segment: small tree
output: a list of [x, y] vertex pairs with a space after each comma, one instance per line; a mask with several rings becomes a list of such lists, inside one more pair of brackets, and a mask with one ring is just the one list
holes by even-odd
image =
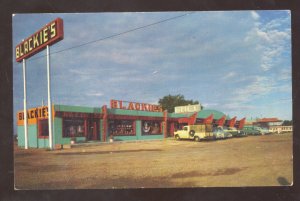
[[292, 126], [292, 120], [284, 120], [282, 124], [282, 126]]
[[[160, 104], [163, 110], [168, 110], [168, 112], [174, 112], [175, 105], [176, 106], [180, 106], [198, 104], [200, 103], [197, 101], [189, 100], [185, 100], [184, 96], [180, 94], [176, 95], [170, 95], [169, 93], [169, 95], [162, 97], [164, 98], [159, 99], [158, 103]], [[201, 108], [202, 109], [203, 109], [202, 105]]]

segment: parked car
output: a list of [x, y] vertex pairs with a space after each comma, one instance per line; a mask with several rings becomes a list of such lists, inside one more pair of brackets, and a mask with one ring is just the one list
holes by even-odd
[[213, 129], [213, 133], [214, 139], [224, 139], [225, 138], [225, 134], [224, 130], [220, 127], [214, 127]]
[[224, 130], [225, 136], [225, 138], [232, 138], [233, 137], [232, 133], [228, 132], [229, 131]]
[[271, 134], [271, 133], [268, 129], [259, 127], [256, 127], [256, 129], [260, 131], [262, 135], [264, 135]]
[[184, 126], [182, 130], [177, 130], [179, 131], [174, 132], [174, 136], [176, 140], [185, 139], [192, 139], [196, 141], [199, 141], [203, 139], [213, 139], [212, 125], [201, 124], [199, 125], [192, 125]]
[[233, 137], [244, 137], [248, 135], [242, 130], [238, 130], [237, 128], [233, 127], [230, 127], [226, 128], [226, 131], [232, 134]]
[[217, 127], [215, 132], [217, 133], [215, 134], [221, 136], [219, 137], [223, 136], [223, 138], [229, 138], [233, 137], [232, 133], [231, 132], [230, 133], [228, 129], [221, 126], [219, 126]]
[[244, 126], [242, 130], [245, 134], [250, 135], [262, 135], [262, 132], [257, 128], [259, 127], [253, 126]]

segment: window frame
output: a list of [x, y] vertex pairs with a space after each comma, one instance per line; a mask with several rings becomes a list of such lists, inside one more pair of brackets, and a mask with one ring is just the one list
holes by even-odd
[[[163, 133], [163, 129], [162, 127], [163, 125], [163, 121], [155, 120], [142, 120], [141, 123], [141, 135], [144, 136], [160, 135], [164, 134]], [[156, 123], [158, 123], [159, 132], [157, 133], [145, 133], [143, 130], [143, 126], [145, 122], [150, 123], [150, 130], [152, 126]]]
[[[119, 137], [126, 136], [135, 136], [137, 135], [136, 128], [136, 120], [128, 119], [110, 119], [108, 123], [108, 128], [109, 126], [108, 132], [109, 136]], [[133, 131], [132, 132], [126, 133], [118, 133], [117, 129], [118, 129], [118, 126], [121, 126], [121, 128], [119, 128], [119, 130], [123, 130], [122, 129], [126, 130], [126, 126], [129, 125], [133, 128], [129, 128]], [[112, 124], [117, 127], [114, 131], [111, 126]], [[131, 124], [126, 124], [123, 122], [131, 122]], [[123, 125], [125, 125], [125, 128], [122, 128], [122, 124]]]
[[[86, 119], [85, 118], [77, 117], [63, 117], [62, 120], [62, 138], [66, 138], [81, 137], [87, 137], [87, 132], [86, 134], [87, 130], [86, 132], [87, 129], [85, 128], [86, 126], [86, 122], [85, 124]], [[83, 121], [83, 131], [81, 136], [75, 135], [77, 134], [73, 135], [67, 135], [65, 132], [66, 129], [67, 131], [67, 128], [65, 128], [66, 124], [66, 122], [64, 121], [69, 120], [73, 120], [71, 119], [79, 120]], [[76, 126], [78, 126], [77, 124]]]
[[[49, 123], [48, 118], [43, 118], [45, 119], [38, 119], [38, 138], [43, 139], [48, 139], [49, 137]], [[43, 135], [42, 132], [43, 134], [42, 130], [43, 132], [42, 126], [45, 126], [41, 124], [43, 123], [41, 122], [43, 122], [46, 121], [47, 128], [48, 132], [47, 135]]]

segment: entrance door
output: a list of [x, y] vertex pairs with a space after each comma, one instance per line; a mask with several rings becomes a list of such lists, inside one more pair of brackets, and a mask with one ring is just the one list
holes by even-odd
[[88, 125], [87, 125], [88, 127], [87, 140], [99, 140], [99, 121], [95, 119], [91, 119], [89, 120], [88, 121]]
[[168, 125], [167, 134], [168, 132], [168, 137], [173, 137], [174, 135], [175, 124], [174, 126], [175, 123], [174, 122], [170, 122], [171, 123], [168, 123], [167, 127]]

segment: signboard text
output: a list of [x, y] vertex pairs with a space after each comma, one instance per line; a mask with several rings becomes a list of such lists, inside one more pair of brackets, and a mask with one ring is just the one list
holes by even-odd
[[22, 60], [30, 57], [42, 50], [48, 45], [51, 45], [63, 39], [64, 35], [63, 28], [63, 20], [60, 18], [58, 18], [53, 21], [44, 26], [44, 27], [26, 39], [16, 46], [15, 51], [16, 62], [21, 62]]
[[144, 103], [131, 102], [118, 100], [111, 100], [110, 102], [111, 108], [123, 109], [130, 110], [151, 111], [149, 112], [161, 112], [163, 111], [160, 105], [156, 105]]

